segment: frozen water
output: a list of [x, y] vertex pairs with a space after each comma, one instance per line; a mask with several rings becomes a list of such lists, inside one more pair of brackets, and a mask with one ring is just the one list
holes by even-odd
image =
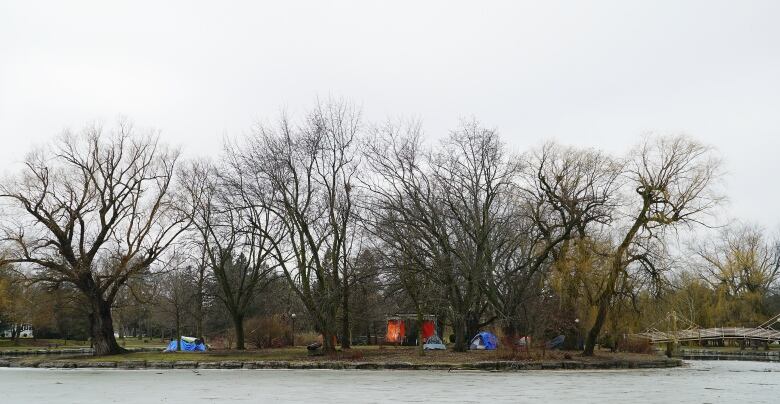
[[780, 363], [716, 361], [698, 361], [684, 368], [604, 371], [533, 371], [514, 373], [415, 371], [255, 370], [68, 370], [11, 368], [0, 369], [0, 403], [220, 403], [227, 402], [268, 403], [396, 403], [400, 402], [497, 403], [660, 403], [679, 402], [704, 403], [727, 402], [777, 403], [780, 396]]

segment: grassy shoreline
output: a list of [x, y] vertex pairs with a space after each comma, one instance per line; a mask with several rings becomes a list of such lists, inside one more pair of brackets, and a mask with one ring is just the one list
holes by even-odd
[[360, 347], [321, 356], [309, 356], [304, 347], [238, 351], [233, 350], [211, 351], [203, 353], [185, 352], [137, 352], [108, 356], [71, 356], [65, 355], [17, 358], [0, 362], [0, 366], [8, 367], [74, 368], [173, 369], [215, 368], [220, 369], [396, 369], [423, 370], [502, 370], [507, 371], [553, 369], [617, 369], [674, 367], [682, 365], [682, 361], [653, 355], [601, 352], [592, 357], [583, 357], [577, 352], [556, 351], [534, 352], [530, 356], [498, 351], [471, 351], [467, 352], [439, 351], [426, 352], [426, 356], [419, 356], [414, 347]]

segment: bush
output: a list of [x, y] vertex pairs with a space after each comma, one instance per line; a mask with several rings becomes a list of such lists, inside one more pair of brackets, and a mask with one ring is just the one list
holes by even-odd
[[[522, 336], [516, 334], [512, 335], [502, 335], [497, 352], [499, 358], [506, 360], [524, 360], [532, 358], [533, 344], [533, 339]], [[531, 344], [527, 344], [530, 340]]]
[[296, 345], [309, 345], [321, 341], [321, 336], [314, 332], [307, 332], [297, 333], [296, 331], [295, 340]]
[[290, 345], [291, 330], [288, 324], [275, 314], [274, 316], [265, 317], [256, 317], [249, 320], [245, 323], [245, 334], [246, 342], [258, 349], [267, 348], [278, 348]]
[[649, 354], [653, 352], [653, 347], [649, 340], [642, 338], [624, 338], [619, 342], [617, 347], [619, 351], [626, 352], [646, 354]]
[[215, 349], [232, 349], [235, 343], [234, 332], [231, 328], [219, 334], [211, 336], [207, 339], [207, 343], [210, 348]]

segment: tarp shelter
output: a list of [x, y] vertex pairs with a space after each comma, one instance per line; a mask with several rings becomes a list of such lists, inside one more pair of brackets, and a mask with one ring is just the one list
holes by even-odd
[[[193, 337], [186, 337], [182, 336], [180, 340], [181, 346], [181, 351], [198, 352], [204, 352], [208, 349], [203, 341]], [[172, 352], [177, 351], [177, 344], [176, 340], [171, 340], [167, 347], [166, 346], [165, 352]]]
[[435, 335], [436, 334], [435, 327], [435, 322], [432, 320], [424, 320], [423, 324], [422, 325], [421, 335], [423, 339], [423, 341], [427, 341], [427, 339]]
[[423, 315], [422, 324], [418, 323], [418, 318], [416, 314], [397, 314], [387, 317], [387, 330], [385, 338], [385, 343], [410, 345], [416, 345], [421, 339], [424, 343], [429, 338], [437, 334], [436, 329], [436, 315]]
[[497, 337], [493, 334], [489, 332], [485, 331], [481, 331], [473, 338], [470, 345], [470, 349], [475, 350], [493, 350], [497, 349], [498, 345], [498, 341]]
[[385, 342], [390, 343], [402, 343], [405, 335], [405, 327], [404, 320], [400, 319], [389, 319], [387, 326], [387, 332]]
[[564, 335], [560, 335], [547, 342], [546, 345], [547, 349], [560, 349], [562, 348], [565, 341], [565, 337]]

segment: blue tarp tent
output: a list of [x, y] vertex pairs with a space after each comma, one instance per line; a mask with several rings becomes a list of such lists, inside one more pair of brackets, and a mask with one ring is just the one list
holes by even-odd
[[560, 349], [562, 348], [565, 341], [565, 337], [564, 335], [560, 335], [546, 343], [546, 347], [549, 349]]
[[[196, 339], [192, 337], [181, 337], [180, 344], [181, 342], [181, 351], [189, 351], [191, 352], [196, 351], [205, 352], [207, 349], [206, 345], [200, 340]], [[177, 344], [175, 340], [171, 340], [164, 352], [173, 352], [177, 351]]]
[[470, 345], [470, 349], [475, 350], [493, 350], [497, 349], [498, 344], [498, 340], [496, 336], [489, 332], [485, 331], [481, 331], [473, 338]]

